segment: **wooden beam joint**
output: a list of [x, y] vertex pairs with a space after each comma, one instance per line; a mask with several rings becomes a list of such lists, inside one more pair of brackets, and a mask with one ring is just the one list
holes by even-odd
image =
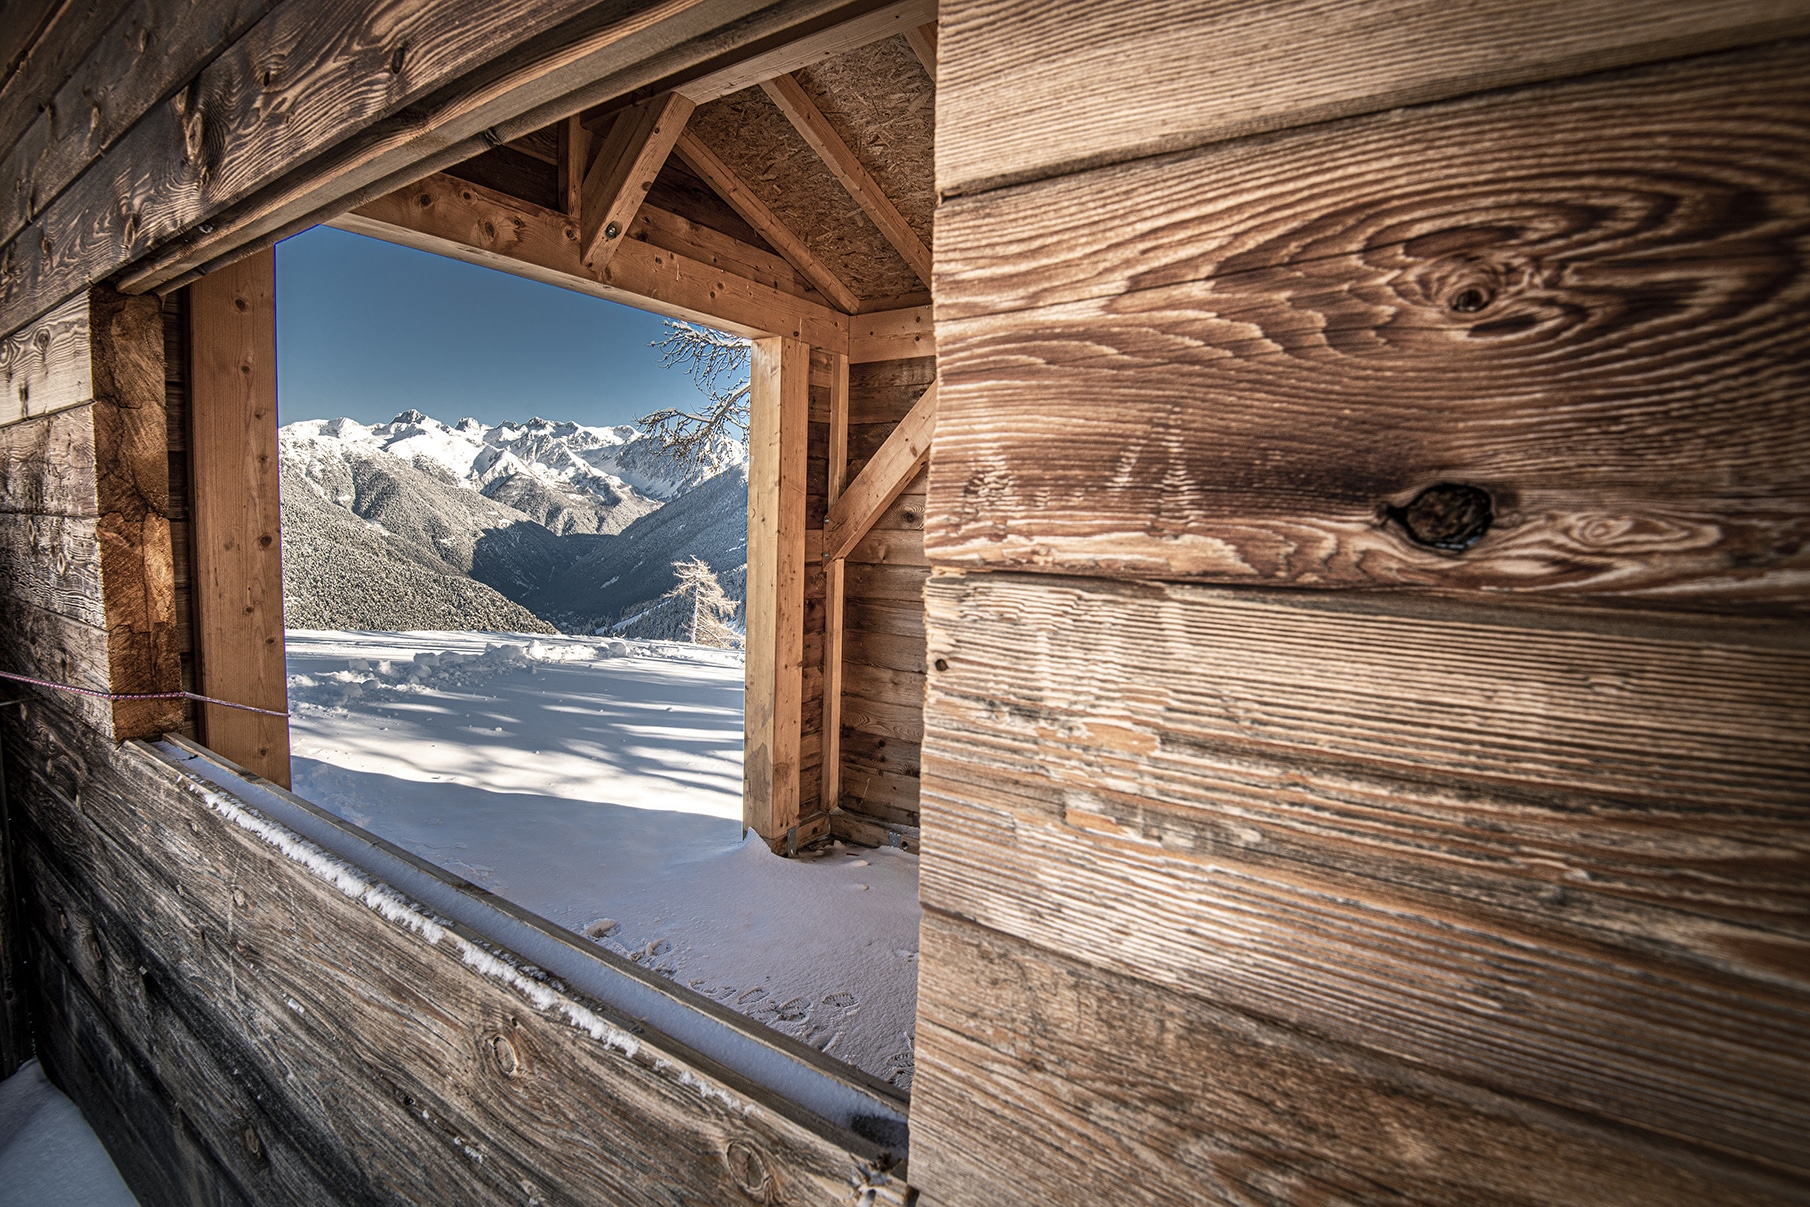
[[[666, 160], [696, 105], [677, 93], [666, 93], [630, 107], [618, 115], [594, 160], [583, 170], [579, 220], [584, 261], [595, 269], [605, 267], [620, 245], [651, 184]], [[576, 162], [568, 171], [579, 172]]]
[[938, 388], [933, 382], [853, 481], [829, 509], [824, 528], [823, 557], [829, 560], [846, 558], [884, 512], [928, 462], [936, 420]]

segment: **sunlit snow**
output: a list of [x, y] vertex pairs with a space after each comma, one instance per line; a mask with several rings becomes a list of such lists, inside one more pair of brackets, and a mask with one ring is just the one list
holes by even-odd
[[294, 786], [300, 796], [607, 948], [904, 1088], [911, 1082], [918, 922], [916, 857], [901, 852], [835, 848], [818, 858], [781, 859], [741, 827], [742, 665], [740, 653], [677, 644], [468, 632], [291, 632], [288, 642]]

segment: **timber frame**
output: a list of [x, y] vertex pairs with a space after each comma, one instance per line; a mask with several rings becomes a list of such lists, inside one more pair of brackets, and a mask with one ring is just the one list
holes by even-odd
[[912, 1098], [703, 1006], [288, 796], [280, 728], [155, 700], [23, 694], [0, 705], [6, 853], [0, 1062], [35, 1050], [85, 1109], [144, 1202], [995, 1204], [1323, 1203], [1800, 1204], [1810, 1199], [1810, 923], [1803, 889], [1810, 800], [1810, 4], [1802, 0], [1321, 0], [1267, 4], [646, 0], [22, 0], [0, 48], [0, 667], [112, 694], [198, 690], [277, 701], [280, 573], [269, 523], [268, 247], [324, 222], [745, 334], [755, 342], [747, 820], [782, 853], [823, 834], [923, 851]]

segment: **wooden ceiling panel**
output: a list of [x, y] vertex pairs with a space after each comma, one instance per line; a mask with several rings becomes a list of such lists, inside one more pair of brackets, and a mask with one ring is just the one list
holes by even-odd
[[934, 176], [935, 90], [919, 59], [903, 36], [893, 36], [794, 73], [797, 81], [927, 247], [930, 243], [935, 205]]
[[[777, 107], [756, 86], [702, 106], [692, 115], [689, 130], [718, 155], [856, 295], [864, 299], [916, 294], [924, 288], [918, 278]], [[850, 129], [843, 133], [866, 141], [859, 131]], [[931, 178], [926, 167], [925, 188]]]

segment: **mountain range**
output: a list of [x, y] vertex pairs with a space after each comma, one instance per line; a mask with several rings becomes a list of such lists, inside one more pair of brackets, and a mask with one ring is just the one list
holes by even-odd
[[480, 629], [617, 633], [629, 637], [680, 637], [690, 611], [662, 598], [675, 581], [671, 563], [693, 556], [703, 557], [738, 603], [745, 595], [747, 478], [745, 446], [719, 438], [696, 464], [679, 462], [653, 437], [630, 425], [599, 427], [537, 419], [491, 426], [468, 418], [451, 425], [410, 409], [384, 424], [366, 425], [344, 418], [291, 423], [279, 431], [286, 621], [291, 629]]

